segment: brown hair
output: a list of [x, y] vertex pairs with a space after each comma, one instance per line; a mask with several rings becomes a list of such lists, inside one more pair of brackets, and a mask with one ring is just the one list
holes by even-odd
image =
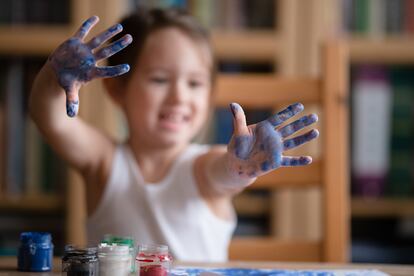
[[[188, 13], [182, 9], [174, 8], [165, 9], [155, 8], [150, 9], [142, 7], [139, 7], [135, 12], [122, 19], [121, 23], [123, 27], [123, 34], [127, 33], [133, 36], [133, 42], [123, 50], [112, 56], [108, 60], [109, 65], [114, 65], [127, 63], [131, 65], [131, 71], [134, 71], [134, 64], [141, 53], [147, 38], [154, 32], [164, 28], [175, 27], [182, 31], [195, 41], [206, 45], [211, 53], [213, 67], [214, 65], [212, 49], [210, 44], [208, 31], [204, 28]], [[131, 74], [127, 73], [122, 76], [128, 81]], [[214, 69], [212, 69], [211, 75], [214, 80]], [[118, 39], [120, 35], [119, 35], [112, 40]]]

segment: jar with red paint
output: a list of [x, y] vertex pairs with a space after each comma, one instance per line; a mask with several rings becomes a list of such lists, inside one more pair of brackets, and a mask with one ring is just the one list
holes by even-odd
[[168, 276], [172, 265], [172, 258], [166, 245], [143, 244], [138, 246], [138, 252], [136, 258], [136, 265], [139, 276]]

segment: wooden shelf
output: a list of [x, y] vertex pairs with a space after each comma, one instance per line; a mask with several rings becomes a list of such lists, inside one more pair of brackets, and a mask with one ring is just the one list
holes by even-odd
[[373, 63], [396, 64], [410, 64], [414, 63], [414, 36], [394, 36], [396, 37], [374, 38], [352, 37], [350, 40], [350, 50], [351, 62], [358, 63]]
[[0, 196], [0, 211], [10, 211], [29, 212], [33, 211], [34, 212], [58, 212], [64, 210], [64, 202], [60, 196], [54, 195], [47, 196], [43, 195], [41, 196]]
[[[273, 108], [282, 102], [289, 103], [299, 101], [305, 104], [320, 101], [320, 81], [314, 78], [303, 78], [299, 81], [279, 78], [269, 74], [244, 74], [240, 75], [220, 74], [217, 80], [216, 88], [217, 94], [214, 100], [217, 106], [225, 107], [237, 97], [238, 103], [245, 107], [254, 108], [261, 108], [265, 106]], [[277, 98], [274, 97], [277, 92]]]
[[214, 30], [211, 35], [214, 52], [218, 59], [244, 61], [267, 62], [273, 63], [279, 54], [281, 41], [278, 37], [276, 32], [272, 31], [222, 31]]
[[262, 196], [249, 195], [248, 193], [241, 193], [235, 197], [233, 201], [234, 207], [237, 213], [241, 215], [250, 216], [268, 216], [270, 212], [270, 208], [271, 204], [270, 202], [270, 198]]
[[55, 48], [72, 34], [71, 28], [67, 27], [49, 26], [23, 26], [17, 25], [15, 26], [0, 26], [0, 54], [15, 55], [49, 55]]
[[372, 218], [379, 217], [414, 217], [414, 199], [402, 198], [365, 198], [353, 198], [351, 203], [352, 215], [354, 217], [361, 217], [365, 218], [372, 217]]

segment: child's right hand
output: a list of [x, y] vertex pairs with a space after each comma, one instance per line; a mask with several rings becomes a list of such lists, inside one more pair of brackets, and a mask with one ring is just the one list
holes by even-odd
[[109, 28], [105, 31], [93, 38], [88, 42], [83, 42], [86, 36], [92, 28], [99, 20], [98, 16], [93, 16], [85, 21], [74, 36], [62, 43], [49, 57], [49, 61], [55, 73], [58, 83], [66, 91], [66, 107], [67, 115], [71, 117], [76, 116], [79, 106], [79, 101], [78, 92], [82, 84], [96, 78], [102, 78], [119, 76], [129, 71], [129, 64], [124, 64], [113, 66], [96, 66], [98, 61], [109, 57], [128, 46], [132, 41], [132, 37], [128, 34], [107, 46], [97, 49], [105, 42], [117, 34], [122, 31], [122, 26], [117, 24]]

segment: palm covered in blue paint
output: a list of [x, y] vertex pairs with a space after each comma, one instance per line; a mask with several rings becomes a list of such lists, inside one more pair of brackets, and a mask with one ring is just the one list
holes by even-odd
[[84, 39], [92, 28], [99, 20], [98, 16], [93, 16], [84, 22], [75, 35], [64, 42], [55, 50], [49, 58], [49, 61], [56, 74], [59, 85], [65, 90], [67, 97], [67, 113], [71, 118], [77, 114], [79, 101], [78, 98], [78, 92], [82, 84], [96, 78], [113, 77], [121, 75], [129, 71], [129, 66], [124, 64], [113, 66], [97, 66], [98, 61], [109, 57], [124, 48], [132, 42], [132, 36], [126, 35], [107, 46], [98, 49], [104, 43], [118, 33], [122, 31], [122, 26], [117, 24], [109, 28], [86, 43], [85, 44]]
[[297, 103], [292, 105], [265, 120], [253, 125], [247, 125], [244, 112], [240, 105], [233, 103], [230, 106], [232, 111], [234, 120], [234, 132], [228, 147], [231, 158], [230, 168], [241, 177], [248, 178], [252, 178], [257, 177], [277, 168], [284, 166], [297, 166], [310, 164], [312, 160], [309, 156], [300, 156], [296, 157], [283, 155], [284, 151], [297, 147], [318, 137], [318, 131], [313, 129], [302, 135], [292, 138], [286, 139], [291, 135], [309, 125], [317, 121], [317, 115], [313, 114], [303, 117], [285, 126], [281, 126], [284, 122], [304, 109], [303, 104]]

